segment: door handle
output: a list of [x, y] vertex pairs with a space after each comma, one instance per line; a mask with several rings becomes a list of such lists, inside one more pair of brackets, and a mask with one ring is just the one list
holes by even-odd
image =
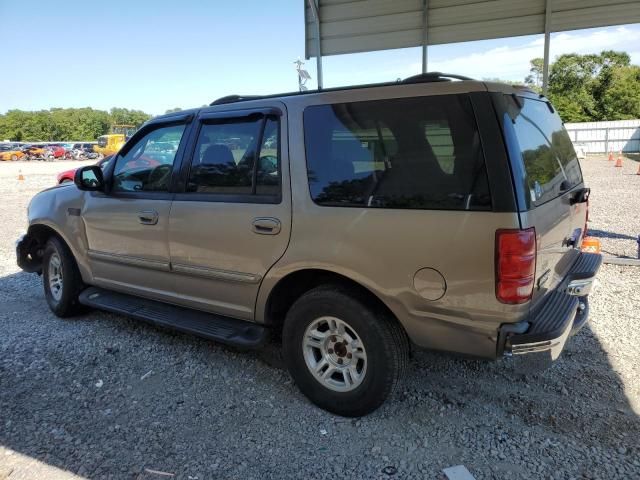
[[255, 218], [252, 223], [252, 229], [255, 233], [259, 234], [270, 235], [275, 235], [281, 232], [281, 225], [280, 221], [276, 218], [270, 217], [262, 217], [260, 218]]
[[156, 225], [158, 222], [158, 218], [159, 216], [157, 211], [151, 210], [146, 210], [138, 213], [139, 223], [146, 225]]

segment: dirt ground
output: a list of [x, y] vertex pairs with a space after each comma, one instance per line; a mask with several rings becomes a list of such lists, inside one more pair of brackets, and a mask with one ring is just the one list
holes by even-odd
[[[0, 349], [0, 479], [66, 479], [79, 478], [156, 479], [443, 478], [442, 468], [464, 464], [476, 478], [640, 479], [640, 267], [603, 265], [591, 304], [591, 322], [567, 344], [560, 362], [544, 373], [526, 377], [516, 375], [511, 358], [489, 363], [430, 352], [417, 351], [402, 389], [372, 415], [359, 419], [338, 418], [311, 405], [292, 383], [287, 372], [264, 361], [259, 353], [238, 351], [184, 334], [172, 333], [116, 315], [95, 311], [67, 321], [53, 316], [44, 302], [40, 277], [17, 270], [13, 242], [26, 227], [26, 207], [33, 194], [54, 184], [56, 172], [79, 166], [79, 162], [0, 162]], [[590, 229], [608, 254], [636, 256], [636, 239], [640, 232], [640, 178], [637, 163], [626, 160], [620, 169], [601, 157], [590, 157], [581, 163], [587, 185], [592, 188]]]

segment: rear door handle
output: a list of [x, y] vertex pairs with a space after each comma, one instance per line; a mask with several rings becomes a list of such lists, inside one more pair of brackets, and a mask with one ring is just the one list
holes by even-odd
[[281, 230], [281, 225], [280, 221], [276, 218], [270, 217], [261, 217], [259, 218], [255, 218], [252, 223], [252, 229], [255, 233], [259, 234], [270, 235], [277, 235]]
[[138, 218], [140, 223], [146, 225], [156, 225], [158, 222], [158, 218], [159, 216], [157, 211], [151, 210], [146, 210], [138, 213]]

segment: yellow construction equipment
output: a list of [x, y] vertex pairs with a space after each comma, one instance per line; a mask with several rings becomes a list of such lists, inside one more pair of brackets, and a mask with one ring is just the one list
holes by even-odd
[[120, 125], [112, 125], [111, 129], [109, 134], [100, 136], [97, 140], [98, 144], [93, 147], [95, 152], [104, 156], [112, 155], [118, 152], [119, 150], [131, 136], [135, 133], [136, 129], [135, 125], [127, 125], [124, 124]]

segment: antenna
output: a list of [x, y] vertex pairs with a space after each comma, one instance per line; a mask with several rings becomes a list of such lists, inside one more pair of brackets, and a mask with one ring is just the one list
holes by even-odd
[[306, 70], [302, 68], [304, 64], [299, 58], [297, 61], [293, 62], [296, 66], [296, 70], [298, 75], [298, 83], [300, 92], [306, 91], [308, 90], [305, 85], [307, 81], [311, 79], [310, 74]]

